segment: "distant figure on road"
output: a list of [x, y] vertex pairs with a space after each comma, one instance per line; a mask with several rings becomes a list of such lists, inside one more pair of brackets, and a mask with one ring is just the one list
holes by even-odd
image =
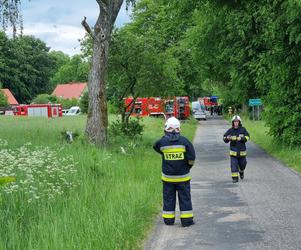
[[228, 114], [231, 115], [233, 114], [233, 110], [231, 106], [229, 107], [228, 108]]
[[238, 115], [234, 115], [232, 119], [232, 126], [224, 135], [223, 139], [225, 143], [231, 142], [230, 143], [230, 150], [231, 166], [231, 170], [233, 183], [239, 182], [238, 181], [238, 176], [240, 176], [240, 180], [244, 178], [244, 171], [246, 167], [247, 163], [246, 156], [246, 147], [245, 143], [249, 140], [249, 134], [246, 129], [242, 126], [241, 119]]
[[175, 221], [176, 193], [177, 191], [179, 202], [181, 223], [183, 227], [186, 227], [194, 224], [190, 188], [190, 180], [191, 178], [189, 172], [194, 163], [195, 157], [195, 151], [191, 142], [186, 138], [180, 135], [180, 121], [173, 116], [166, 121], [164, 130], [165, 134], [162, 138], [155, 143], [153, 147], [155, 151], [156, 151], [162, 155], [162, 171], [163, 191], [163, 213], [162, 215], [165, 225], [173, 225]]

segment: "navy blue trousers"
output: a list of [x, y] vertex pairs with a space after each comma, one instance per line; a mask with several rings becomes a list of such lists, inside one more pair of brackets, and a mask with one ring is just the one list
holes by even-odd
[[163, 217], [165, 224], [173, 224], [175, 220], [176, 195], [178, 192], [178, 196], [180, 211], [181, 215], [180, 215], [182, 226], [193, 224], [193, 215], [191, 198], [190, 185], [190, 181], [177, 183], [163, 182]]
[[238, 173], [244, 171], [246, 167], [247, 163], [246, 157], [245, 156], [241, 157], [235, 157], [231, 156], [231, 169], [232, 177], [238, 177]]

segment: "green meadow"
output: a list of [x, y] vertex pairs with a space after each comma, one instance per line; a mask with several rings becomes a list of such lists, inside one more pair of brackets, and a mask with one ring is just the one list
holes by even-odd
[[[1, 128], [0, 133], [0, 177], [7, 176], [16, 176], [16, 182], [0, 183], [0, 249], [128, 249], [141, 249], [143, 241], [154, 223], [154, 219], [161, 210], [161, 157], [151, 149], [154, 141], [162, 136], [164, 123], [163, 119], [147, 118], [143, 119], [144, 129], [144, 135], [134, 140], [124, 137], [111, 135], [109, 145], [105, 148], [99, 148], [86, 142], [83, 135], [86, 121], [86, 116], [66, 117], [55, 119], [20, 117], [2, 117], [0, 119]], [[182, 134], [192, 139], [196, 128], [196, 122], [185, 122], [182, 127]], [[73, 131], [79, 134], [73, 143], [67, 143], [61, 135], [66, 131]]]
[[301, 173], [301, 149], [297, 147], [290, 147], [286, 145], [280, 141], [275, 140], [269, 133], [269, 128], [265, 126], [265, 121], [252, 121], [244, 118], [243, 124], [249, 132], [251, 136], [251, 140], [261, 147], [267, 152], [284, 163], [295, 170]]

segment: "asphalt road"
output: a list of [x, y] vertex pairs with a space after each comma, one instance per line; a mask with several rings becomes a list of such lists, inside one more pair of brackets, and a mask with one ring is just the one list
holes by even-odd
[[222, 142], [222, 137], [229, 125], [222, 119], [214, 119], [200, 122], [194, 141], [197, 156], [196, 163], [192, 171], [192, 200], [195, 220], [196, 224], [187, 228], [181, 228], [178, 211], [175, 226], [165, 226], [159, 214], [154, 231], [150, 236], [144, 247], [145, 250], [156, 249], [173, 249], [191, 249], [195, 250], [206, 249], [269, 249], [273, 250], [296, 249], [301, 249], [301, 176], [290, 169], [263, 151], [251, 141], [247, 143], [248, 163], [245, 173], [245, 179], [236, 184], [232, 184], [229, 162], [229, 145]]

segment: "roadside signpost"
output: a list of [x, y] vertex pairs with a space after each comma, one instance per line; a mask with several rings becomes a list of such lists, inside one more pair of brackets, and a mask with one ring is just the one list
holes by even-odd
[[262, 103], [261, 99], [249, 99], [249, 106], [261, 106], [262, 104]]
[[[249, 99], [249, 106], [252, 106], [252, 116], [254, 121], [255, 115], [255, 111], [257, 114], [257, 120], [259, 120], [260, 116], [260, 106], [262, 106], [262, 102], [261, 99]], [[257, 112], [254, 110], [257, 109]]]

